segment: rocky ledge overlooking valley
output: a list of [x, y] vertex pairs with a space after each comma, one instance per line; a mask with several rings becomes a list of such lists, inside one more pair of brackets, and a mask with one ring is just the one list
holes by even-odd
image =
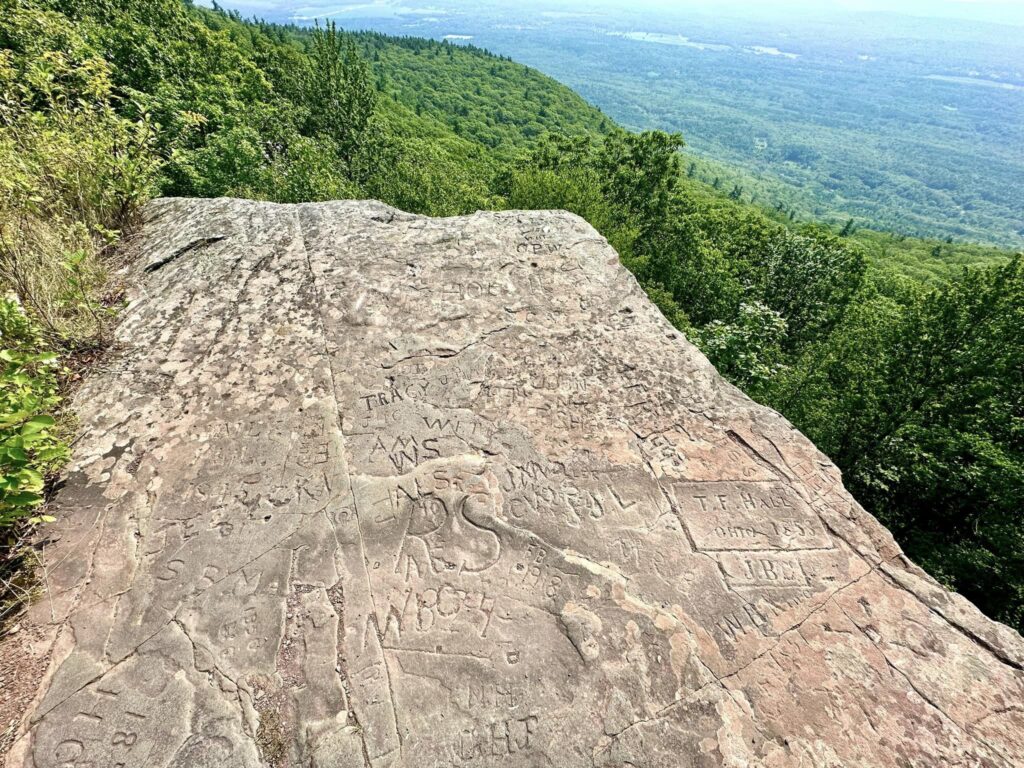
[[7, 759], [9, 768], [520, 767], [678, 768], [684, 766], [1024, 766], [1024, 641], [907, 562], [887, 531], [850, 498], [835, 467], [783, 418], [735, 390], [653, 307], [607, 243], [579, 217], [557, 212], [483, 213], [455, 219], [418, 218], [369, 201], [282, 205], [236, 200], [163, 199], [150, 204], [125, 278], [131, 287], [114, 354], [76, 396], [81, 430], [43, 552], [47, 592], [31, 607], [25, 632], [46, 672]]

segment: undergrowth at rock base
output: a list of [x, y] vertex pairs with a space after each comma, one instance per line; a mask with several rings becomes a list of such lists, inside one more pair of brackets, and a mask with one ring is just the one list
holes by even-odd
[[63, 15], [24, 3], [3, 2], [0, 48], [0, 373], [0, 626], [32, 592], [33, 577], [25, 565], [36, 559], [29, 543], [35, 527], [52, 520], [45, 507], [48, 487], [67, 458], [75, 425], [65, 402], [89, 361], [108, 345], [118, 303], [110, 299], [106, 263], [124, 231], [132, 225], [141, 204], [155, 193], [156, 174], [163, 160], [151, 149], [155, 127], [145, 114], [131, 119], [119, 114], [109, 63]]

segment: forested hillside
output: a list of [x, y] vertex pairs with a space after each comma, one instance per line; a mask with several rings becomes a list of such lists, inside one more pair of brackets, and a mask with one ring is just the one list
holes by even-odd
[[[1013, 1], [1001, 3], [1001, 24], [936, 19], [934, 2], [910, 16], [900, 2], [879, 13], [863, 7], [872, 3], [804, 2], [802, 10], [773, 3], [658, 3], [656, 12], [642, 3], [599, 3], [575, 13], [549, 14], [550, 3], [527, 0], [482, 4], [459, 0], [438, 0], [427, 19], [407, 6], [390, 15], [375, 14], [373, 4], [349, 4], [348, 24], [388, 33], [415, 33], [440, 39], [452, 33], [534, 66], [573, 87], [625, 127], [683, 132], [707, 182], [719, 178], [727, 193], [739, 185], [744, 200], [783, 206], [799, 219], [886, 229], [907, 235], [1021, 247], [1024, 242], [1024, 204], [1017, 190], [1024, 170], [1024, 55], [1019, 28], [1011, 23]], [[233, 6], [258, 7], [284, 17], [288, 4], [279, 0], [230, 0]], [[956, 3], [967, 17], [980, 3]]]
[[[378, 89], [414, 109], [417, 115], [427, 115], [447, 125], [452, 132], [492, 148], [495, 156], [504, 159], [512, 156], [517, 148], [539, 138], [547, 131], [594, 135], [607, 132], [612, 125], [604, 116], [575, 93], [533, 69], [467, 45], [455, 45], [417, 38], [394, 38], [372, 33], [360, 33], [353, 36], [363, 56], [371, 62]], [[292, 29], [293, 34], [305, 34]]]
[[[769, 203], [757, 207], [692, 175], [679, 135], [623, 132], [564, 87], [523, 66], [476, 50], [432, 42], [257, 24], [171, 0], [0, 0], [0, 277], [11, 294], [0, 307], [4, 409], [0, 523], [14, 539], [39, 512], [47, 480], [65, 459], [71, 426], [60, 408], [82, 362], [102, 354], [122, 296], [107, 275], [119, 239], [130, 233], [140, 205], [154, 195], [242, 196], [289, 202], [350, 197], [374, 197], [406, 210], [441, 216], [488, 208], [566, 208], [582, 215], [605, 235], [665, 315], [703, 349], [724, 375], [789, 418], [838, 463], [852, 492], [892, 529], [912, 557], [1002, 621], [1024, 627], [1024, 270], [1021, 259], [994, 252], [795, 222]], [[964, 261], [988, 263], [961, 273], [954, 266]]]

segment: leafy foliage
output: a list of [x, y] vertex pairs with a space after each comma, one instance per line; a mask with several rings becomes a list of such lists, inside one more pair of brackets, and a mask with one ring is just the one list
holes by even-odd
[[779, 387], [780, 404], [845, 471], [850, 490], [892, 528], [912, 556], [948, 585], [956, 587], [1002, 620], [1020, 627], [1024, 618], [1021, 588], [1024, 580], [1024, 342], [1019, 330], [1024, 314], [1024, 265], [1019, 257], [1003, 267], [970, 270], [945, 287], [925, 291], [883, 281], [867, 286], [843, 327], [802, 362], [802, 374]]
[[0, 531], [27, 517], [29, 522], [42, 521], [42, 517], [31, 518], [33, 510], [43, 503], [44, 477], [47, 471], [57, 466], [67, 457], [67, 447], [55, 426], [55, 419], [47, 413], [58, 407], [59, 399], [56, 371], [57, 357], [54, 353], [37, 351], [40, 345], [31, 323], [15, 300], [7, 299], [0, 302], [0, 342], [4, 347], [0, 352], [0, 447]]
[[24, 3], [3, 0], [0, 30], [0, 276], [6, 295], [0, 299], [0, 534], [19, 524], [49, 519], [36, 511], [42, 503], [45, 478], [67, 457], [66, 431], [53, 417], [60, 410], [60, 354], [104, 343], [112, 313], [102, 299], [105, 271], [100, 254], [116, 241], [119, 231], [131, 225], [137, 206], [152, 195], [161, 159], [153, 152], [154, 127], [144, 113], [129, 117], [119, 111], [125, 103], [115, 94], [109, 62], [61, 14]]
[[117, 113], [109, 64], [58, 14], [34, 11], [19, 3], [8, 3], [0, 36], [5, 48], [0, 53], [0, 169], [0, 278], [19, 298], [53, 341], [88, 345], [103, 336], [106, 318], [92, 295], [103, 282], [102, 268], [94, 254], [115, 240], [119, 230], [129, 225], [137, 205], [152, 195], [159, 158], [152, 153], [153, 127], [144, 116], [130, 120]]

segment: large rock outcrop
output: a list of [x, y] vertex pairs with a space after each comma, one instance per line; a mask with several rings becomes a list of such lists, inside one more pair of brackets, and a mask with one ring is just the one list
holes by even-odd
[[117, 353], [76, 398], [82, 428], [45, 555], [48, 594], [34, 605], [32, 621], [53, 639], [50, 669], [8, 761], [19, 768], [384, 767], [979, 766], [1024, 766], [1024, 641], [939, 586], [902, 556], [889, 534], [848, 495], [834, 466], [785, 420], [725, 383], [703, 356], [660, 316], [602, 238], [577, 217], [562, 213], [492, 213], [432, 221], [366, 202], [296, 205], [171, 199], [152, 203], [129, 270], [132, 301], [119, 328]]

